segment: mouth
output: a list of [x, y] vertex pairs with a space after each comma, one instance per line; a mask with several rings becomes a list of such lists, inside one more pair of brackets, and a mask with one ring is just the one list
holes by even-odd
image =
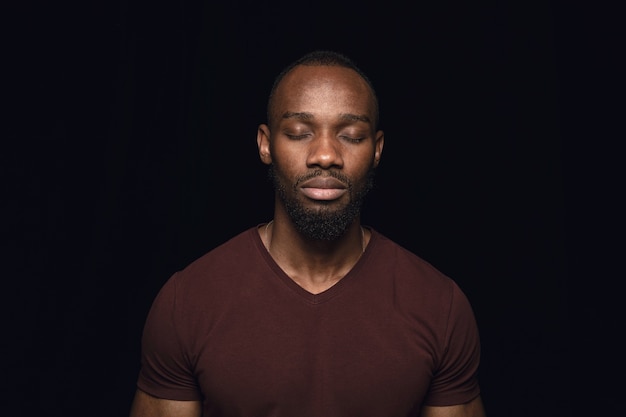
[[312, 200], [331, 201], [339, 198], [348, 192], [348, 187], [343, 182], [333, 177], [316, 177], [302, 183], [299, 188], [304, 195]]

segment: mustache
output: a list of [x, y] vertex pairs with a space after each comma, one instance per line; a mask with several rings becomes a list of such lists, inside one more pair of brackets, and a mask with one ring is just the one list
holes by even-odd
[[296, 181], [294, 187], [295, 188], [299, 187], [300, 184], [313, 178], [320, 176], [331, 177], [336, 179], [340, 181], [346, 185], [348, 189], [352, 188], [352, 183], [349, 178], [340, 172], [332, 170], [325, 171], [320, 169], [319, 170], [315, 170], [302, 176], [296, 178]]

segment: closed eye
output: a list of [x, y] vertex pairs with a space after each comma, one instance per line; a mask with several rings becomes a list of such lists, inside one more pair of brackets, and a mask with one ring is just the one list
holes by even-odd
[[354, 143], [358, 143], [362, 142], [365, 138], [364, 137], [360, 137], [356, 138], [350, 136], [342, 135], [341, 138], [349, 142]]
[[310, 136], [310, 134], [303, 134], [297, 135], [289, 134], [285, 134], [289, 139], [294, 140], [299, 140], [304, 139]]

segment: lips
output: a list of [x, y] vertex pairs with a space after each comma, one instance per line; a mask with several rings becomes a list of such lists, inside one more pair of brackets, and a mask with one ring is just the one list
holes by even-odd
[[345, 189], [348, 187], [344, 183], [337, 179], [333, 177], [320, 177], [318, 176], [304, 182], [299, 186], [302, 188], [310, 188], [333, 189]]
[[339, 198], [348, 191], [347, 186], [339, 180], [333, 177], [316, 177], [306, 181], [300, 185], [300, 189], [305, 196], [314, 200], [318, 200], [331, 201]]

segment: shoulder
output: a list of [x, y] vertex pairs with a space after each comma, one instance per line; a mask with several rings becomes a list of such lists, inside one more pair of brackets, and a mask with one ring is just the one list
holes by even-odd
[[188, 318], [195, 317], [193, 323], [200, 325], [213, 319], [214, 314], [222, 309], [227, 308], [237, 298], [241, 288], [250, 287], [256, 281], [263, 268], [258, 266], [264, 262], [255, 241], [256, 226], [239, 234], [208, 252], [171, 276], [160, 289], [153, 303], [152, 310], [156, 312], [160, 312], [178, 323], [189, 323]]
[[178, 279], [183, 280], [191, 280], [211, 274], [215, 276], [227, 274], [232, 274], [241, 269], [247, 269], [250, 262], [253, 262], [259, 258], [260, 247], [260, 241], [255, 226], [240, 233], [201, 256], [190, 263], [177, 273]]
[[228, 292], [229, 288], [241, 284], [241, 280], [251, 277], [250, 271], [258, 270], [257, 266], [264, 262], [262, 252], [262, 245], [256, 231], [256, 226], [242, 232], [199, 257], [171, 276], [164, 285], [160, 292], [168, 293], [177, 298], [193, 301], [201, 297], [203, 304], [208, 299], [214, 297], [218, 299]]
[[388, 297], [378, 297], [379, 303], [390, 303], [390, 311], [402, 317], [404, 322], [408, 323], [416, 329], [418, 334], [428, 334], [431, 338], [424, 343], [429, 345], [438, 369], [450, 349], [462, 351], [464, 346], [477, 346], [476, 328], [472, 309], [468, 299], [456, 282], [424, 259], [379, 233], [373, 231], [369, 256], [363, 269], [368, 275], [368, 280], [379, 293]]
[[410, 282], [418, 282], [423, 289], [423, 285], [447, 288], [455, 284], [453, 280], [429, 262], [423, 258], [379, 232], [372, 229], [372, 260], [375, 268], [382, 269], [383, 268], [397, 277], [405, 278]]
[[395, 302], [411, 310], [416, 309], [433, 312], [435, 316], [445, 320], [457, 307], [465, 312], [469, 306], [469, 301], [455, 280], [444, 273], [426, 260], [380, 233], [372, 230], [371, 251], [363, 269], [381, 284], [392, 288]]

